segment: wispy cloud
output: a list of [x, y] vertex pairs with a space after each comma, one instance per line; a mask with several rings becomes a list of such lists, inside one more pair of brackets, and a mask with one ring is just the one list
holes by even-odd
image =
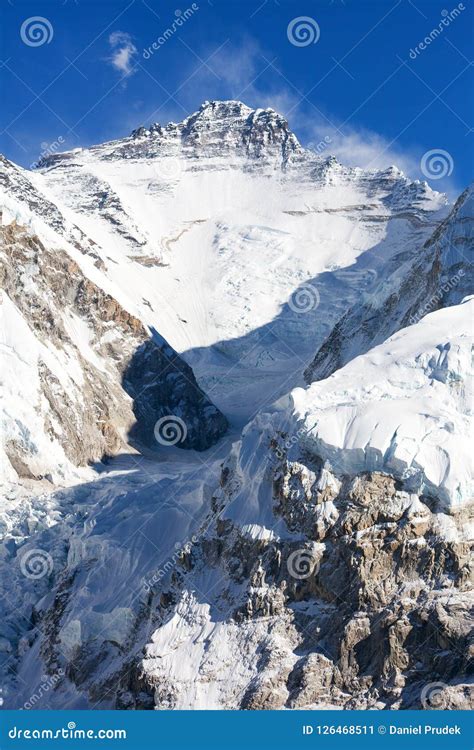
[[[427, 148], [415, 143], [405, 147], [395, 139], [390, 140], [383, 136], [368, 129], [334, 121], [334, 128], [327, 122], [314, 123], [311, 133], [311, 141], [317, 143], [327, 137], [331, 140], [324, 154], [331, 153], [344, 165], [358, 167], [369, 170], [385, 169], [390, 166], [398, 167], [409, 179], [427, 181], [434, 190], [446, 192], [450, 198], [454, 199], [458, 196], [462, 189], [451, 176], [447, 176], [440, 180], [428, 178], [421, 168], [421, 160]], [[297, 113], [294, 121], [298, 124], [299, 118]]]
[[280, 72], [278, 62], [252, 38], [246, 38], [237, 48], [228, 43], [208, 64], [220, 73], [218, 83], [207, 68], [203, 68], [197, 79], [203, 90], [203, 98], [209, 98], [209, 84], [221, 91], [220, 96], [238, 98], [255, 107], [272, 107], [288, 118], [290, 125], [306, 146], [319, 142], [327, 137], [330, 141], [327, 152], [335, 155], [344, 165], [373, 169], [382, 169], [394, 164], [407, 174], [418, 176], [418, 167], [415, 157], [376, 133], [349, 123], [345, 124], [319, 106], [310, 104], [301, 92]]
[[134, 71], [134, 59], [137, 53], [137, 48], [133, 43], [130, 34], [120, 31], [115, 31], [109, 35], [109, 42], [112, 52], [111, 56], [108, 58], [108, 62], [118, 71], [123, 75], [127, 77], [131, 75]]
[[408, 175], [417, 176], [418, 167], [415, 156], [391, 143], [381, 135], [366, 129], [351, 127], [346, 124], [339, 124], [335, 120], [332, 126], [329, 122], [314, 124], [314, 140], [317, 141], [326, 136], [330, 138], [330, 149], [340, 162], [348, 166], [355, 166], [373, 170], [386, 168], [393, 165], [399, 168]]
[[[206, 64], [193, 63], [187, 74], [188, 85], [180, 89], [178, 97], [181, 105], [191, 112], [204, 100], [223, 99], [236, 99], [254, 108], [263, 108], [270, 107], [284, 115], [298, 105], [298, 98], [289, 87], [284, 87], [273, 64], [274, 60], [271, 52], [264, 50], [256, 40], [250, 37], [243, 37], [236, 45], [228, 41], [217, 48], [204, 48], [200, 50], [200, 58]], [[293, 125], [298, 118], [295, 114], [292, 118]]]

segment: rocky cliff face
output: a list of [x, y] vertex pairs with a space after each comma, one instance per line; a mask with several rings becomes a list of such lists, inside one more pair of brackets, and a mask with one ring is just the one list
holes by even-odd
[[[142, 669], [146, 686], [154, 693], [156, 705], [165, 709], [198, 706], [256, 709], [307, 708], [467, 708], [470, 704], [469, 642], [470, 554], [465, 532], [466, 513], [441, 518], [427, 498], [406, 491], [390, 477], [376, 473], [337, 478], [313, 456], [299, 462], [277, 459], [273, 451], [269, 467], [275, 523], [279, 518], [287, 534], [268, 538], [249, 535], [249, 529], [230, 520], [214, 520], [204, 539], [183, 557], [172, 586], [161, 600], [162, 623], [147, 647]], [[221, 493], [214, 499], [220, 511], [235, 495], [238, 473], [226, 466]], [[212, 602], [202, 594], [207, 584], [212, 594]], [[179, 668], [185, 658], [188, 669]]]
[[[14, 222], [0, 228], [1, 274], [5, 320], [3, 347], [6, 354], [4, 420], [4, 450], [9, 462], [4, 471], [13, 476], [42, 479], [46, 475], [53, 481], [61, 481], [69, 471], [125, 450], [131, 433], [150, 447], [157, 447], [154, 428], [158, 420], [172, 415], [187, 419], [186, 435], [178, 442], [184, 447], [203, 449], [214, 443], [226, 430], [226, 420], [208, 400], [197, 384], [191, 369], [161, 338], [152, 338], [142, 322], [128, 312], [110, 295], [85, 276], [78, 265], [64, 250], [46, 248], [38, 237]], [[22, 389], [30, 393], [31, 398], [26, 401]]]
[[[286, 120], [272, 109], [261, 109], [253, 110], [238, 101], [214, 101], [203, 103], [199, 110], [179, 124], [171, 123], [163, 128], [158, 122], [148, 128], [142, 127], [132, 132], [131, 137], [133, 141], [131, 153], [135, 157], [160, 153], [163, 149], [175, 146], [183, 149], [187, 156], [197, 158], [217, 156], [227, 156], [234, 160], [239, 157], [258, 159], [257, 165], [261, 167], [271, 163], [279, 167], [285, 166], [292, 158], [303, 156], [304, 151], [291, 131]], [[114, 156], [121, 155], [120, 149]], [[122, 147], [128, 149], [129, 143]]]
[[[224, 466], [219, 489], [213, 494], [212, 513], [203, 525], [200, 538], [185, 551], [167, 588], [155, 589], [158, 623], [145, 652], [142, 675], [158, 706], [172, 708], [198, 707], [270, 709], [293, 708], [468, 708], [472, 701], [470, 602], [472, 594], [472, 491], [468, 484], [461, 493], [457, 484], [464, 471], [456, 463], [467, 437], [456, 447], [448, 442], [460, 429], [444, 421], [449, 414], [455, 422], [457, 407], [467, 420], [470, 412], [469, 381], [469, 324], [464, 304], [438, 311], [342, 369], [328, 380], [294, 392], [289, 403], [282, 402], [247, 426]], [[453, 330], [452, 355], [444, 376], [424, 349], [432, 350], [426, 327], [431, 318], [433, 335], [441, 340]], [[363, 470], [375, 457], [378, 428], [393, 436], [378, 470]], [[451, 408], [436, 386], [439, 379], [462, 400]], [[384, 390], [377, 378], [402, 386], [406, 366], [405, 396]], [[349, 419], [350, 439], [343, 439], [348, 397], [359, 400]], [[457, 473], [448, 504], [441, 488], [452, 470]], [[429, 361], [427, 402], [418, 375]], [[369, 396], [377, 403], [375, 428], [366, 409]], [[419, 400], [423, 417], [420, 425], [412, 414], [413, 399]], [[359, 396], [355, 367], [363, 373], [365, 393]], [[427, 435], [416, 434], [425, 419], [432, 420]], [[335, 410], [325, 412], [325, 385]], [[319, 438], [322, 430], [332, 430], [332, 444]], [[416, 351], [410, 353], [407, 337], [417, 338]], [[381, 363], [376, 350], [387, 351], [387, 360]], [[408, 471], [407, 462], [414, 445], [416, 455]], [[395, 415], [390, 413], [390, 399], [395, 398]], [[446, 459], [438, 475], [435, 466]], [[180, 670], [184, 659], [189, 668]]]

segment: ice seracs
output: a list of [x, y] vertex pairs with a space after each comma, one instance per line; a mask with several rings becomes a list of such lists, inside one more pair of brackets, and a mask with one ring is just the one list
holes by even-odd
[[327, 379], [314, 383], [308, 389], [297, 389], [291, 393], [297, 421], [303, 432], [301, 443], [328, 463], [336, 474], [353, 476], [368, 471], [382, 471], [404, 481], [406, 486], [436, 497], [441, 501], [441, 506], [454, 509], [472, 499], [472, 485], [469, 438], [472, 428], [471, 347], [471, 322], [474, 311], [473, 298], [464, 303], [429, 314], [413, 326], [403, 329], [383, 343], [351, 361]]

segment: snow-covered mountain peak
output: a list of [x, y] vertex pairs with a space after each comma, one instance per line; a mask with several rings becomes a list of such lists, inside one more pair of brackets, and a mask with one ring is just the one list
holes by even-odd
[[272, 109], [253, 109], [238, 101], [205, 101], [199, 109], [179, 122], [170, 122], [165, 125], [158, 122], [141, 126], [133, 130], [129, 136], [93, 146], [86, 149], [77, 149], [48, 156], [41, 160], [40, 167], [44, 170], [72, 163], [98, 159], [102, 161], [157, 159], [169, 157], [190, 160], [221, 159], [221, 166], [232, 167], [241, 166], [242, 162], [252, 162], [255, 169], [267, 166], [285, 168], [290, 161], [310, 156], [312, 160], [318, 157], [303, 149], [283, 116]]
[[258, 110], [252, 110], [252, 108], [238, 100], [213, 100], [211, 101], [205, 100], [196, 112], [190, 116], [185, 121], [192, 121], [198, 119], [202, 121], [206, 120], [215, 122], [220, 121], [225, 123], [227, 127], [232, 126], [232, 122], [246, 120], [252, 112]]
[[197, 111], [179, 123], [170, 123], [165, 126], [155, 123], [148, 127], [140, 127], [132, 132], [131, 137], [136, 143], [152, 142], [158, 145], [173, 142], [175, 146], [183, 148], [187, 156], [232, 156], [261, 159], [286, 163], [292, 154], [301, 153], [302, 149], [296, 137], [291, 131], [285, 118], [272, 109], [252, 109], [240, 101], [205, 101]]
[[[44, 225], [72, 245], [84, 272], [109, 291], [133, 315], [158, 330], [194, 369], [204, 389], [212, 386], [218, 407], [221, 388], [226, 402], [229, 395], [226, 380], [215, 384], [215, 370], [226, 373], [228, 362], [234, 364], [235, 392], [252, 387], [255, 399], [244, 398], [250, 414], [260, 400], [261, 376], [277, 394], [286, 377], [282, 362], [299, 376], [346, 309], [358, 302], [368, 283], [384, 277], [384, 264], [402, 248], [410, 248], [413, 257], [447, 214], [446, 198], [421, 183], [413, 183], [394, 167], [380, 172], [345, 166], [327, 151], [323, 155], [302, 147], [283, 116], [272, 109], [252, 109], [240, 101], [207, 101], [181, 122], [138, 129], [130, 136], [89, 148], [52, 156], [34, 173], [6, 164], [0, 175], [9, 212], [49, 244]], [[294, 302], [301, 289], [308, 289], [314, 304], [306, 315], [301, 315]], [[220, 407], [231, 417], [236, 403], [221, 403]], [[245, 351], [252, 351], [250, 360], [241, 360]], [[285, 341], [298, 342], [290, 351]]]
[[432, 211], [434, 207], [441, 208], [448, 203], [447, 197], [431, 189], [426, 182], [413, 181], [394, 165], [382, 170], [370, 170], [342, 165], [331, 152], [331, 142], [329, 138], [323, 153], [302, 146], [283, 115], [271, 108], [252, 108], [238, 100], [214, 100], [203, 102], [199, 109], [179, 122], [170, 122], [166, 125], [156, 122], [138, 127], [128, 136], [84, 149], [80, 148], [46, 157], [40, 162], [41, 172], [46, 173], [57, 168], [88, 169], [95, 163], [114, 162], [140, 163], [140, 171], [146, 162], [153, 165], [155, 172], [171, 181], [179, 179], [184, 172], [206, 169], [229, 171], [229, 169], [271, 173], [276, 169], [282, 170], [291, 179], [336, 187], [349, 184], [366, 192], [368, 198], [383, 199], [389, 210], [404, 211], [414, 207], [421, 211]]

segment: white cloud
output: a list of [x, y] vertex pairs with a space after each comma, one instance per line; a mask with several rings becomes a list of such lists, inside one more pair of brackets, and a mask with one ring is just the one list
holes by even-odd
[[[271, 52], [266, 50], [253, 38], [245, 37], [238, 44], [226, 43], [216, 52], [211, 48], [201, 51], [201, 57], [208, 62], [195, 72], [193, 70], [188, 92], [184, 91], [180, 94], [180, 99], [189, 106], [195, 106], [197, 96], [202, 100], [219, 99], [237, 99], [252, 107], [259, 108], [270, 107], [284, 115], [298, 104], [298, 96], [280, 77], [275, 68], [278, 64]], [[197, 63], [194, 68], [200, 68]]]
[[373, 170], [386, 168], [393, 165], [398, 167], [405, 173], [412, 176], [416, 174], [419, 170], [415, 157], [400, 149], [380, 135], [367, 129], [357, 129], [342, 125], [335, 121], [332, 125], [328, 123], [320, 123], [314, 127], [314, 140], [319, 140], [327, 136], [331, 139], [329, 149], [338, 159], [342, 163], [348, 166], [355, 166]]
[[108, 60], [112, 66], [122, 74], [127, 77], [134, 72], [134, 58], [137, 53], [137, 49], [133, 43], [131, 37], [127, 32], [115, 31], [109, 35], [109, 43], [112, 49], [112, 53]]
[[[288, 78], [278, 72], [279, 63], [253, 39], [248, 38], [238, 47], [226, 46], [210, 63], [215, 60], [223, 84], [232, 95], [255, 107], [271, 107], [285, 116], [303, 146], [312, 147], [322, 144], [322, 156], [333, 155], [344, 165], [355, 166], [370, 170], [385, 169], [390, 166], [395, 166], [411, 179], [427, 180], [420, 168], [420, 161], [426, 149], [418, 144], [402, 145], [395, 139], [391, 140], [374, 131], [349, 122], [345, 123], [319, 105], [309, 103]], [[439, 181], [431, 181], [431, 188], [445, 191], [453, 198], [461, 192], [452, 179], [447, 178]], [[205, 99], [212, 98], [206, 90]], [[209, 77], [208, 70], [203, 73]]]

